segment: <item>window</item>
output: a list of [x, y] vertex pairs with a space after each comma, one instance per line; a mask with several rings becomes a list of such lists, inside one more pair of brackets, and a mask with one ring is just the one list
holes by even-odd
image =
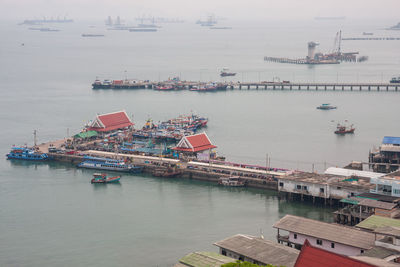
[[324, 193], [324, 188], [320, 188], [320, 193]]
[[331, 248], [335, 248], [335, 243], [332, 242], [331, 244]]
[[297, 239], [297, 234], [295, 232], [294, 237], [294, 239]]
[[321, 239], [317, 239], [316, 242], [317, 245], [322, 245], [322, 240]]
[[222, 249], [221, 254], [225, 256], [227, 255], [227, 254], [225, 249]]
[[283, 181], [282, 183], [281, 181], [279, 184], [280, 187], [283, 187], [284, 185]]
[[351, 196], [355, 196], [354, 192], [351, 192]]
[[303, 190], [308, 190], [308, 187], [307, 186], [303, 186]]
[[339, 185], [337, 188], [338, 190], [342, 189]]
[[364, 253], [364, 250], [359, 251], [362, 253], [360, 254]]
[[301, 185], [297, 185], [296, 187], [297, 189], [301, 189]]

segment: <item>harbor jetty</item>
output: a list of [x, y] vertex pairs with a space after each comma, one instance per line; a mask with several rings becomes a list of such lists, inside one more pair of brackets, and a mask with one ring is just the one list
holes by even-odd
[[[179, 81], [173, 82], [169, 81], [159, 82], [146, 81], [128, 80], [115, 80], [111, 81], [107, 80], [103, 81], [96, 80], [92, 85], [92, 89], [111, 89], [115, 90], [138, 89], [152, 89], [157, 90], [158, 87], [171, 88], [167, 91], [185, 90], [189, 90], [197, 92], [212, 92], [226, 90], [266, 90], [305, 91], [362, 91], [389, 92], [387, 91], [396, 92], [400, 90], [400, 83], [380, 82], [366, 83], [368, 82], [302, 82], [280, 81], [241, 82], [208, 82], [208, 83], [192, 81]], [[199, 88], [207, 84], [214, 84], [213, 90], [190, 90], [194, 88]]]

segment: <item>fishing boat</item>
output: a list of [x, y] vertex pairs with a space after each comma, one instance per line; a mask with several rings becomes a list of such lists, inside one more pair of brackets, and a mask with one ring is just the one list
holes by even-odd
[[338, 134], [344, 135], [342, 134], [353, 134], [355, 130], [355, 127], [354, 129], [353, 124], [349, 126], [343, 125], [339, 123], [337, 124], [337, 128], [335, 132], [333, 133]]
[[218, 184], [220, 185], [232, 187], [241, 187], [245, 186], [245, 183], [243, 181], [242, 182], [238, 176], [233, 176], [229, 177], [223, 177], [219, 178]]
[[190, 89], [190, 91], [207, 92], [216, 91], [218, 87], [213, 84], [205, 84], [207, 85], [198, 86], [200, 87], [194, 86]]
[[390, 81], [390, 83], [400, 83], [400, 76], [398, 77], [393, 77]]
[[40, 161], [44, 161], [49, 159], [49, 157], [46, 153], [42, 153], [37, 151], [33, 148], [23, 147], [12, 147], [11, 152], [6, 155], [8, 159], [18, 159], [25, 160]]
[[99, 183], [103, 184], [108, 183], [119, 183], [121, 176], [108, 177], [106, 173], [94, 173], [92, 178], [91, 181], [92, 184], [97, 183], [95, 184]]
[[224, 68], [220, 73], [220, 75], [221, 77], [234, 76], [236, 75], [236, 73], [230, 72], [229, 73], [227, 68]]
[[86, 157], [84, 161], [78, 164], [77, 167], [82, 168], [94, 169], [103, 170], [134, 173], [139, 173], [141, 172], [143, 168], [142, 167], [129, 164], [125, 164], [123, 161], [104, 158], [88, 157]]
[[327, 103], [328, 104], [323, 104], [317, 107], [317, 109], [326, 110], [337, 109], [337, 107], [335, 106], [333, 106]]
[[169, 91], [174, 90], [174, 86], [170, 85], [166, 85], [162, 86], [157, 86], [153, 89], [160, 91]]

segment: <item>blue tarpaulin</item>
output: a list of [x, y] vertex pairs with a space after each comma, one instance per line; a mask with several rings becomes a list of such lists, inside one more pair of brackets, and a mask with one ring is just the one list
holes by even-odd
[[400, 145], [400, 137], [397, 137], [385, 136], [383, 139], [382, 143], [385, 144], [387, 144]]

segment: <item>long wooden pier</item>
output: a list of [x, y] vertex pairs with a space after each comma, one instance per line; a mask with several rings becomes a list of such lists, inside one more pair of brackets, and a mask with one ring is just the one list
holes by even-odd
[[[274, 82], [269, 82], [265, 81], [261, 82], [236, 82], [209, 82], [217, 85], [217, 91], [228, 89], [233, 90], [267, 90], [308, 91], [376, 91], [374, 92], [382, 91], [386, 92], [391, 91], [397, 92], [400, 88], [400, 83], [380, 83], [376, 82], [372, 83], [346, 82], [293, 82], [286, 81]], [[208, 82], [184, 81], [173, 83], [171, 81], [157, 82], [150, 82], [144, 82], [132, 84], [128, 83], [125, 84], [98, 86], [92, 89], [100, 89], [107, 90], [111, 89], [115, 90], [128, 89], [153, 89], [157, 86], [166, 86], [168, 85], [175, 86], [175, 90], [189, 90], [194, 87], [204, 86]]]
[[227, 88], [232, 89], [236, 89], [243, 90], [241, 89], [272, 90], [303, 90], [310, 91], [308, 90], [321, 91], [398, 91], [400, 87], [400, 83], [315, 83], [297, 82], [299, 83], [287, 82], [262, 82], [258, 83], [235, 83], [227, 86]]

